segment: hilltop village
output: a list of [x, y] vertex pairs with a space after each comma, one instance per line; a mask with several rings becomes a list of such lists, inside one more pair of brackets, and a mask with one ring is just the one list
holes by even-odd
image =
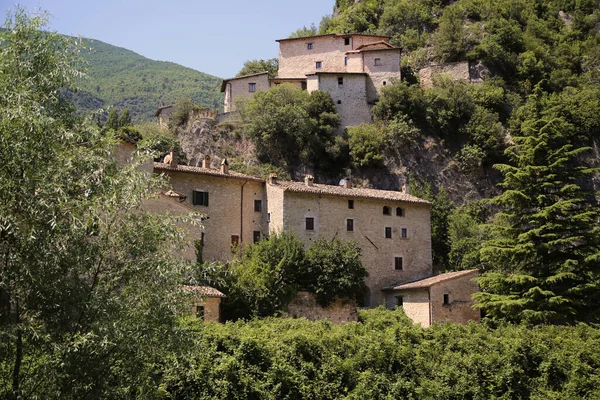
[[[391, 309], [401, 305], [409, 317], [424, 327], [441, 320], [462, 323], [479, 320], [479, 311], [472, 308], [471, 295], [479, 289], [473, 279], [478, 274], [477, 270], [460, 271], [433, 276], [431, 238], [430, 203], [410, 194], [407, 184], [395, 191], [353, 187], [351, 179], [344, 179], [338, 186], [315, 183], [314, 177], [306, 173], [303, 182], [279, 180], [274, 173], [267, 180], [231, 171], [225, 158], [217, 162], [206, 154], [200, 166], [178, 165], [173, 154], [160, 163], [155, 163], [153, 169], [155, 174], [166, 174], [172, 187], [167, 197], [208, 216], [197, 239], [201, 241], [203, 258], [208, 261], [226, 261], [231, 259], [233, 247], [257, 242], [270, 233], [285, 231], [293, 232], [306, 246], [319, 237], [336, 238], [357, 242], [362, 250], [362, 261], [369, 274], [366, 280], [368, 291], [360, 305], [364, 307], [384, 306]], [[220, 88], [225, 95], [223, 119], [236, 112], [236, 102], [279, 84], [288, 83], [308, 91], [322, 90], [330, 94], [341, 117], [341, 128], [372, 121], [371, 108], [383, 87], [400, 79], [400, 49], [390, 44], [387, 36], [354, 34], [346, 35], [332, 34], [279, 40], [279, 68], [277, 76], [271, 78], [267, 72], [258, 73], [224, 80]], [[313, 318], [316, 314], [337, 322], [352, 319], [346, 311], [334, 308], [324, 314], [311, 306], [293, 314]], [[160, 125], [165, 125], [174, 107], [159, 108], [156, 114]], [[198, 302], [197, 314], [216, 319], [217, 310], [207, 311], [208, 305]], [[216, 118], [215, 113], [206, 110], [197, 118]], [[195, 255], [191, 252], [186, 256], [191, 259]], [[214, 297], [225, 296], [219, 292]]]

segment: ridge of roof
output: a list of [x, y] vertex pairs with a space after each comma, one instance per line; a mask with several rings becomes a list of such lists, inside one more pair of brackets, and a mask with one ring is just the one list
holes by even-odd
[[462, 277], [479, 272], [479, 269], [473, 269], [469, 270], [466, 270], [450, 272], [429, 277], [406, 283], [402, 283], [394, 284], [383, 289], [385, 290], [405, 290], [414, 289], [429, 288], [439, 283]]
[[273, 186], [280, 186], [285, 191], [300, 193], [317, 194], [345, 197], [373, 199], [393, 201], [399, 201], [416, 204], [430, 205], [430, 202], [400, 191], [394, 191], [365, 188], [348, 188], [340, 186], [318, 184], [314, 183], [309, 186], [302, 182], [290, 181], [277, 181]]
[[168, 164], [158, 162], [154, 162], [154, 169], [164, 171], [182, 172], [191, 173], [202, 175], [214, 176], [228, 178], [245, 180], [259, 182], [265, 182], [264, 180], [256, 177], [232, 171], [225, 173], [221, 172], [220, 170], [182, 165], [172, 166]]
[[389, 43], [385, 41], [376, 41], [378, 42], [367, 43], [357, 47], [355, 50], [361, 50], [364, 48], [376, 45], [382, 45], [382, 44], [386, 46], [390, 49], [395, 48], [395, 46], [394, 46]]
[[191, 294], [199, 294], [205, 297], [222, 298], [226, 298], [227, 296], [218, 290], [214, 288], [209, 286], [199, 285], [181, 285], [181, 289], [185, 292]]

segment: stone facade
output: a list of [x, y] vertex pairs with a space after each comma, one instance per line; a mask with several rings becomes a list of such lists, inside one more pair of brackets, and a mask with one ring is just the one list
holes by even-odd
[[386, 288], [386, 299], [387, 307], [391, 309], [397, 306], [402, 306], [406, 314], [417, 323], [428, 328], [432, 323], [441, 322], [449, 322], [465, 324], [471, 321], [480, 322], [480, 311], [473, 308], [474, 302], [471, 296], [480, 289], [474, 279], [478, 276], [478, 270], [468, 270], [447, 273], [412, 282], [395, 285]]
[[269, 77], [267, 72], [232, 78], [224, 80], [221, 87], [221, 92], [225, 92], [224, 109], [224, 113], [235, 111], [236, 107], [235, 102], [239, 99], [252, 97], [257, 92], [267, 90], [270, 86]]
[[163, 128], [167, 128], [168, 126], [168, 120], [175, 109], [173, 105], [164, 105], [160, 107], [159, 107], [155, 114], [155, 116], [157, 119], [158, 125]]
[[318, 304], [314, 294], [301, 290], [288, 306], [287, 311], [287, 315], [293, 318], [305, 318], [312, 321], [319, 320], [328, 320], [336, 324], [348, 322], [354, 322], [358, 321], [358, 315], [355, 301], [348, 299], [343, 300], [338, 299], [327, 307], [323, 307]]
[[[309, 37], [284, 39], [279, 40], [279, 67], [277, 77], [270, 79], [265, 85], [256, 83], [256, 90], [264, 90], [271, 86], [283, 83], [289, 83], [309, 91], [322, 90], [331, 94], [341, 116], [341, 127], [352, 126], [372, 120], [370, 107], [375, 103], [381, 88], [394, 81], [400, 79], [400, 50], [386, 42], [391, 38], [386, 36], [351, 34], [345, 35], [329, 34]], [[225, 112], [233, 111], [235, 99], [246, 94], [249, 79], [257, 80], [258, 74], [224, 80], [221, 90], [225, 95]]]
[[186, 315], [194, 316], [203, 320], [206, 322], [221, 322], [221, 300], [226, 297], [223, 293], [209, 286], [194, 286], [186, 285], [182, 287], [183, 292], [190, 298], [190, 305]]
[[435, 65], [419, 70], [420, 85], [424, 88], [431, 88], [435, 86], [434, 81], [436, 75], [446, 75], [455, 82], [475, 83], [479, 83], [483, 82], [483, 78], [489, 73], [488, 69], [481, 63], [471, 63], [464, 61], [466, 62], [444, 63], [446, 64]]

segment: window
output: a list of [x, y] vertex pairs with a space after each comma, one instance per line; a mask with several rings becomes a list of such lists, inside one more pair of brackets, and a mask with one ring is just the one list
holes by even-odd
[[321, 61], [317, 61], [316, 64], [316, 69], [321, 69], [322, 67], [322, 63]]
[[196, 190], [193, 190], [192, 197], [192, 204], [195, 205], [208, 206], [209, 204], [209, 194], [210, 193]]
[[380, 58], [375, 58], [374, 61], [374, 65], [376, 66], [380, 66], [382, 65], [381, 60]]
[[352, 232], [354, 231], [354, 220], [352, 219], [347, 219], [346, 222], [347, 227], [347, 231]]
[[390, 238], [391, 240], [392, 236], [392, 228], [390, 227], [385, 227], [385, 238]]
[[386, 81], [383, 81], [383, 86], [386, 86]]
[[344, 38], [344, 45], [350, 45], [350, 38], [348, 37], [346, 38]]
[[315, 230], [314, 229], [314, 218], [311, 217], [307, 217], [305, 220], [305, 229], [311, 231]]
[[249, 92], [255, 92], [256, 88], [256, 84], [254, 83], [249, 83]]
[[261, 239], [261, 232], [259, 231], [253, 231], [253, 243], [256, 243], [260, 241]]
[[343, 101], [339, 100], [338, 99], [337, 104], [342, 104], [342, 102]]
[[354, 209], [354, 200], [348, 200], [348, 209]]
[[343, 85], [343, 77], [338, 77], [338, 85]]
[[403, 217], [404, 215], [404, 211], [401, 207], [397, 207], [396, 210], [396, 216]]
[[402, 228], [401, 231], [401, 238], [408, 238], [408, 232], [407, 228]]
[[270, 223], [271, 221], [271, 213], [268, 213], [267, 216], [267, 222]]
[[239, 235], [231, 235], [231, 245], [233, 246], [237, 246], [239, 243]]
[[383, 215], [391, 215], [391, 208], [387, 206], [384, 206], [383, 209]]
[[394, 258], [394, 269], [397, 270], [403, 270], [403, 257], [397, 256], [395, 257]]
[[396, 296], [396, 306], [401, 307], [403, 306], [403, 296]]
[[262, 212], [262, 200], [254, 200], [254, 211], [257, 212]]
[[444, 305], [448, 305], [450, 304], [449, 295], [450, 294], [444, 294], [443, 297], [443, 303]]
[[344, 59], [344, 65], [347, 66], [348, 64], [348, 59], [347, 55]]
[[204, 320], [205, 310], [204, 306], [196, 306], [196, 317], [200, 319]]
[[301, 89], [303, 90], [307, 90], [307, 82], [301, 82]]
[[307, 49], [309, 50], [313, 49], [313, 43], [307, 43]]

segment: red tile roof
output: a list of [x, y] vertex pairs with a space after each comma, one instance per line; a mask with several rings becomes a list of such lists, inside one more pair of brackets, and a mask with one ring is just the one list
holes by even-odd
[[172, 165], [156, 162], [154, 162], [154, 169], [160, 171], [167, 171], [189, 173], [227, 178], [246, 180], [258, 182], [265, 182], [262, 179], [248, 175], [243, 174], [232, 171], [227, 172], [229, 173], [224, 173], [217, 169], [212, 169], [197, 167], [187, 166], [183, 165], [171, 166]]
[[408, 203], [412, 203], [430, 205], [430, 202], [400, 191], [393, 191], [363, 188], [348, 188], [341, 186], [319, 184], [315, 184], [309, 186], [302, 182], [286, 181], [278, 181], [273, 185], [281, 187], [284, 191], [302, 193], [337, 196], [351, 198], [360, 198], [375, 199], [393, 201], [400, 201]]
[[209, 286], [191, 285], [182, 285], [181, 287], [184, 292], [192, 294], [199, 295], [203, 297], [220, 298], [226, 298], [227, 296], [218, 290]]
[[375, 42], [362, 45], [357, 47], [356, 50], [362, 50], [372, 46], [377, 46], [382, 45], [386, 47], [386, 49], [395, 49], [396, 47], [385, 41], [377, 41], [379, 42]]
[[471, 270], [467, 270], [451, 272], [438, 275], [416, 281], [397, 285], [393, 285], [386, 288], [386, 290], [401, 290], [418, 289], [429, 288], [437, 284], [450, 280], [463, 277], [470, 275], [477, 275], [479, 271], [478, 269], [473, 269]]

